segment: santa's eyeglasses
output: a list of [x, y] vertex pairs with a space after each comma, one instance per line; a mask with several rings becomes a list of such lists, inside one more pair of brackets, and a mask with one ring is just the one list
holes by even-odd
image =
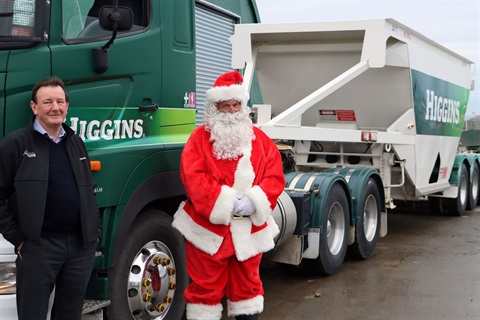
[[219, 109], [221, 111], [229, 111], [233, 109], [233, 110], [238, 111], [241, 107], [241, 103], [237, 101], [231, 102], [233, 101], [222, 101], [218, 103], [217, 104], [217, 109]]

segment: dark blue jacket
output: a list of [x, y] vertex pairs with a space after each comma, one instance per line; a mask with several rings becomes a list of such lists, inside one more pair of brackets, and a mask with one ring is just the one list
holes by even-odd
[[[45, 208], [48, 185], [49, 152], [48, 145], [48, 138], [35, 131], [33, 125], [16, 131], [3, 138], [0, 142], [0, 234], [17, 248], [25, 239], [36, 240], [40, 238]], [[94, 185], [91, 173], [89, 158], [84, 143], [65, 123], [63, 126], [66, 132], [66, 148], [78, 188], [80, 200], [80, 215], [84, 244], [90, 243], [99, 237], [100, 229], [99, 215], [94, 192]]]

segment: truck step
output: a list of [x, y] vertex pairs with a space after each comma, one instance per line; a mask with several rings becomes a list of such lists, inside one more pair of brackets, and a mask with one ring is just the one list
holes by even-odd
[[111, 304], [111, 301], [109, 300], [89, 300], [85, 299], [84, 302], [82, 312], [82, 314], [87, 314], [104, 308]]

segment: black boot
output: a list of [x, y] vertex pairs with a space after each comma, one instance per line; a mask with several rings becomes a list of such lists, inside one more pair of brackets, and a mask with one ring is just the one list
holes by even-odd
[[235, 317], [236, 320], [258, 320], [258, 318], [259, 314], [254, 314], [252, 315], [240, 315]]

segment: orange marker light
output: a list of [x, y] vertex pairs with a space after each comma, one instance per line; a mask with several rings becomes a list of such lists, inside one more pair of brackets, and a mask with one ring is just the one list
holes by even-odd
[[92, 173], [93, 172], [102, 170], [101, 169], [101, 162], [97, 160], [91, 160], [90, 163]]

